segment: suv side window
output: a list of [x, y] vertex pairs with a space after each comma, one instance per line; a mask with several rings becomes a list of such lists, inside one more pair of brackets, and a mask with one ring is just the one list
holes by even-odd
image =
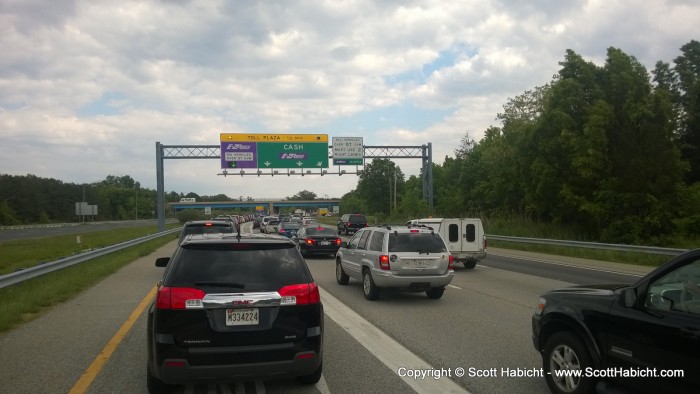
[[348, 249], [357, 249], [361, 235], [367, 231], [362, 231], [355, 234], [348, 243]]
[[650, 283], [648, 293], [645, 300], [645, 307], [652, 309], [669, 310], [684, 312], [698, 315], [700, 312], [700, 260], [696, 260], [675, 270]]
[[367, 244], [367, 239], [368, 239], [371, 232], [372, 231], [363, 231], [358, 245], [358, 249], [368, 249], [366, 248]]
[[372, 235], [371, 239], [369, 243], [369, 250], [381, 252], [383, 249], [383, 243], [385, 234], [382, 232], [375, 231]]

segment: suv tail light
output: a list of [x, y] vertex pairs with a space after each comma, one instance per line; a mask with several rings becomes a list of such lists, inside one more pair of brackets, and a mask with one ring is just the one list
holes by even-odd
[[300, 305], [320, 303], [320, 295], [318, 287], [314, 282], [304, 284], [298, 284], [285, 286], [278, 290], [278, 292], [282, 298], [281, 305]]
[[454, 270], [454, 256], [450, 254], [449, 256], [448, 269]]
[[380, 255], [379, 258], [380, 268], [383, 270], [390, 270], [390, 266], [389, 257], [388, 255]]
[[339, 246], [341, 243], [342, 242], [341, 238], [336, 238], [336, 240], [334, 241], [337, 246]]
[[185, 309], [202, 308], [202, 300], [206, 293], [202, 290], [194, 288], [171, 287], [161, 286], [158, 290], [156, 298], [156, 309]]
[[308, 245], [312, 245], [316, 243], [315, 240], [308, 238], [306, 240], [306, 244]]

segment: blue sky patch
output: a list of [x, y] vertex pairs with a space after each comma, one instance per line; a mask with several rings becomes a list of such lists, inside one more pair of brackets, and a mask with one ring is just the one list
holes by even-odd
[[105, 92], [99, 99], [84, 106], [77, 111], [78, 116], [87, 117], [103, 115], [108, 116], [121, 114], [124, 106], [124, 101], [128, 100], [126, 96], [119, 92]]

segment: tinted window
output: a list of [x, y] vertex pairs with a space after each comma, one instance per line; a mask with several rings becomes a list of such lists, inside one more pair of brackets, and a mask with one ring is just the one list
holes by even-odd
[[233, 233], [233, 229], [232, 224], [228, 223], [226, 224], [213, 224], [206, 226], [203, 224], [198, 224], [186, 225], [183, 231], [182, 235], [197, 234], [205, 234], [228, 233]]
[[474, 242], [476, 239], [476, 228], [474, 224], [468, 224], [466, 227], [466, 240], [469, 242]]
[[389, 237], [388, 252], [410, 252], [439, 253], [447, 251], [443, 241], [437, 234], [425, 233], [389, 233]]
[[[311, 279], [303, 260], [292, 245], [255, 245], [240, 243], [241, 244], [189, 245], [182, 249], [165, 282], [166, 286], [181, 287], [196, 287], [207, 289], [214, 287], [218, 290], [227, 286], [215, 286], [211, 283], [232, 284], [239, 284], [243, 287], [228, 287], [232, 291], [275, 291], [286, 285], [304, 283], [309, 283]], [[231, 247], [241, 248], [241, 250], [230, 250]]]
[[459, 228], [457, 224], [450, 224], [448, 228], [448, 236], [449, 242], [454, 243], [459, 241]]
[[332, 236], [336, 236], [337, 232], [333, 229], [329, 228], [306, 228], [306, 233], [309, 235], [315, 235]]
[[369, 250], [376, 251], [382, 251], [384, 237], [384, 233], [380, 232], [374, 232], [372, 236], [370, 241]]
[[363, 215], [351, 215], [349, 218], [349, 222], [352, 223], [367, 223], [367, 220], [365, 216]]

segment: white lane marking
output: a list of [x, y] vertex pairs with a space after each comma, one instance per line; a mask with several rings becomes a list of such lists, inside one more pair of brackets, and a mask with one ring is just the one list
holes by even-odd
[[315, 384], [315, 388], [321, 393], [319, 394], [330, 394], [330, 391], [324, 376], [322, 375], [320, 381]]
[[447, 287], [453, 288], [461, 290], [464, 289], [458, 286], [454, 285], [449, 284], [451, 285], [447, 285]]
[[325, 314], [333, 320], [412, 388], [418, 393], [459, 393], [466, 394], [470, 393], [448, 378], [444, 377], [439, 379], [416, 379], [398, 374], [399, 368], [404, 367], [408, 369], [435, 370], [432, 366], [414, 354], [342, 303], [323, 289], [319, 287]]
[[545, 264], [567, 267], [601, 272], [629, 276], [638, 277], [642, 277], [646, 275], [628, 273], [596, 268], [583, 266], [571, 264], [561, 263], [552, 261], [536, 259], [532, 258], [522, 257], [512, 255], [492, 253], [492, 255], [497, 256], [529, 261], [533, 261]]

